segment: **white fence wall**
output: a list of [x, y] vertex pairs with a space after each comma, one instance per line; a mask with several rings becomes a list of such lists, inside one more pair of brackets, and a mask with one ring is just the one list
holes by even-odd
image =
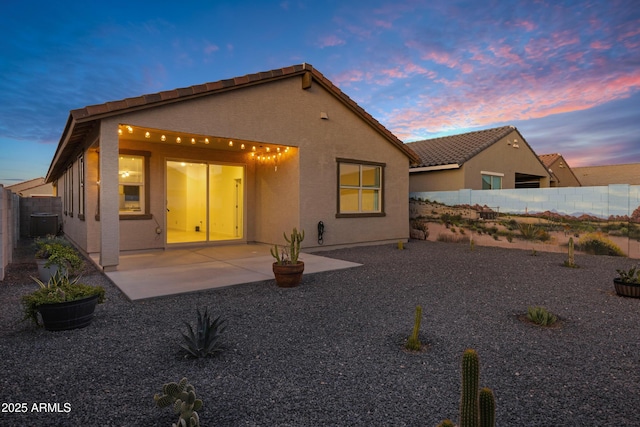
[[476, 205], [487, 206], [497, 210], [502, 213], [524, 214], [549, 211], [567, 215], [578, 216], [585, 214], [596, 216], [603, 219], [607, 219], [611, 216], [631, 216], [635, 209], [640, 208], [640, 185], [628, 185], [624, 184], [594, 187], [574, 187], [526, 189], [492, 190], [468, 190], [433, 192], [410, 192], [410, 198], [434, 201], [448, 205]]

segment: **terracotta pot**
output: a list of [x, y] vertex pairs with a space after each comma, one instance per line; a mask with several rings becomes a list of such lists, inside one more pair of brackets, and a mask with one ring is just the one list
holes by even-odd
[[273, 271], [277, 285], [280, 287], [294, 287], [298, 286], [301, 281], [304, 269], [304, 264], [302, 261], [298, 261], [297, 264], [284, 264], [280, 265], [276, 262], [273, 263]]
[[624, 283], [618, 278], [614, 278], [614, 284], [615, 290], [617, 294], [623, 296], [636, 298], [640, 298], [640, 283]]
[[88, 326], [91, 322], [97, 304], [99, 299], [99, 295], [94, 295], [82, 299], [58, 303], [44, 304], [39, 305], [37, 309], [40, 313], [45, 329], [51, 331], [55, 331], [82, 328]]

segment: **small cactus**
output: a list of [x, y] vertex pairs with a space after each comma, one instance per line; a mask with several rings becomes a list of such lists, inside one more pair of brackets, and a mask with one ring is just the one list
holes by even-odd
[[422, 308], [418, 305], [416, 308], [415, 314], [414, 327], [411, 335], [408, 339], [405, 345], [405, 349], [412, 351], [419, 351], [421, 348], [421, 343], [419, 339], [419, 331], [421, 322], [422, 314]]
[[289, 238], [287, 238], [287, 234], [283, 233], [285, 239], [289, 245], [289, 252], [290, 260], [293, 264], [297, 263], [300, 249], [300, 245], [304, 238], [304, 229], [300, 234], [295, 227], [294, 228]]
[[294, 228], [289, 238], [284, 232], [283, 234], [285, 239], [289, 245], [288, 247], [284, 246], [280, 249], [277, 244], [272, 248], [270, 250], [271, 255], [276, 259], [277, 264], [281, 265], [284, 264], [297, 264], [300, 251], [300, 245], [304, 238], [304, 230], [298, 232], [296, 228]]
[[480, 390], [479, 395], [480, 417], [480, 427], [495, 427], [495, 398], [493, 393], [490, 388], [485, 387]]
[[162, 408], [172, 405], [175, 412], [179, 414], [179, 418], [177, 423], [172, 424], [172, 427], [200, 427], [199, 418], [197, 411], [201, 409], [203, 405], [202, 400], [196, 398], [195, 389], [192, 385], [188, 383], [186, 378], [182, 378], [179, 383], [168, 383], [163, 385], [163, 394], [158, 393], [154, 395], [154, 400], [158, 407]]
[[571, 268], [575, 268], [578, 266], [575, 264], [574, 251], [574, 242], [572, 237], [570, 237], [568, 244], [568, 259], [566, 260], [565, 261], [564, 265]]
[[[479, 361], [477, 352], [471, 348], [464, 351], [462, 359], [462, 386], [460, 406], [460, 427], [495, 427], [495, 399], [492, 390], [485, 387], [478, 391], [479, 377]], [[449, 420], [445, 420], [437, 426], [440, 427], [452, 427], [455, 425]]]
[[460, 427], [479, 427], [479, 402], [478, 397], [479, 387], [479, 359], [476, 351], [472, 349], [468, 349], [464, 351], [462, 359], [462, 391], [460, 405]]

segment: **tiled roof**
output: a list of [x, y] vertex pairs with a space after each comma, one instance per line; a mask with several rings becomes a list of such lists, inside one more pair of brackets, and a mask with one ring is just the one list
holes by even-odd
[[92, 130], [97, 120], [111, 116], [158, 106], [166, 104], [201, 97], [294, 76], [309, 73], [309, 79], [318, 83], [335, 96], [349, 108], [367, 122], [394, 145], [407, 155], [413, 164], [419, 160], [415, 153], [394, 135], [310, 64], [304, 63], [283, 68], [182, 88], [113, 101], [72, 110], [48, 173], [47, 180], [53, 180], [52, 175], [57, 175], [64, 167], [64, 163], [74, 155], [67, 148], [83, 141]]
[[604, 186], [612, 184], [619, 184], [640, 185], [640, 163], [632, 164], [610, 165], [599, 166], [577, 167], [572, 168], [572, 169], [577, 178], [583, 186]]
[[495, 128], [438, 138], [406, 143], [420, 158], [420, 164], [416, 167], [424, 167], [456, 164], [460, 166], [465, 162], [517, 129], [513, 125]]
[[553, 164], [556, 161], [562, 157], [559, 153], [555, 153], [553, 154], [546, 154], [540, 155], [538, 156], [544, 165], [548, 168], [550, 168]]

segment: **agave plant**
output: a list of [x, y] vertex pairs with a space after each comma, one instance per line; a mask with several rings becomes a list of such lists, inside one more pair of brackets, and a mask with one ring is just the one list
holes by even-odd
[[212, 320], [206, 307], [203, 313], [197, 310], [197, 322], [195, 330], [190, 323], [184, 322], [187, 326], [187, 332], [182, 334], [182, 342], [181, 347], [186, 353], [186, 357], [200, 358], [207, 357], [212, 357], [223, 350], [220, 340], [221, 336], [226, 328], [226, 320], [221, 320], [220, 316]]
[[537, 306], [529, 306], [527, 313], [527, 318], [532, 322], [538, 325], [545, 326], [550, 326], [554, 324], [557, 320], [557, 316], [547, 310], [543, 307]]

